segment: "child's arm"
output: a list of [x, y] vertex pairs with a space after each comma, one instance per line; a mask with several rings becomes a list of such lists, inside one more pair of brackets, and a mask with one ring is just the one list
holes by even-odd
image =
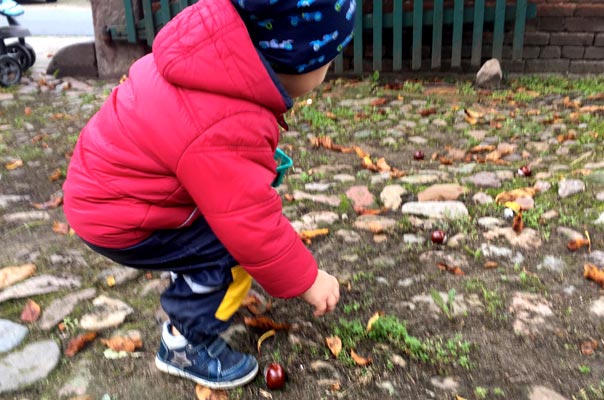
[[327, 312], [333, 311], [339, 300], [340, 295], [339, 290], [339, 284], [336, 278], [322, 270], [319, 270], [317, 277], [313, 285], [306, 291], [300, 297], [315, 308], [314, 316], [319, 316], [323, 315]]

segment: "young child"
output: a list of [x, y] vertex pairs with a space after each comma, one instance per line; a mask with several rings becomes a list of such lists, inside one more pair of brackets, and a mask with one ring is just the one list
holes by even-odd
[[71, 226], [92, 249], [123, 265], [142, 269], [172, 271], [172, 285], [161, 295], [161, 303], [171, 321], [164, 325], [156, 365], [161, 370], [213, 388], [233, 388], [250, 382], [259, 371], [255, 357], [233, 350], [217, 335], [225, 329], [255, 279], [270, 295], [282, 298], [299, 297], [313, 306], [315, 317], [334, 310], [339, 298], [338, 280], [318, 268], [316, 262], [283, 214], [279, 195], [271, 186], [277, 172], [274, 156], [279, 140], [279, 125], [286, 128], [282, 115], [293, 105], [292, 98], [303, 95], [322, 83], [330, 62], [352, 38], [355, 0], [202, 0], [175, 16], [156, 36], [152, 53], [134, 63], [125, 82], [118, 86], [81, 132], [64, 183], [64, 212]]

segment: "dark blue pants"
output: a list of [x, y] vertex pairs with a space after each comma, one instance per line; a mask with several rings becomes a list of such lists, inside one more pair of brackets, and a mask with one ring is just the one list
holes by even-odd
[[157, 231], [141, 243], [124, 249], [109, 249], [86, 243], [92, 249], [118, 263], [133, 268], [156, 271], [172, 271], [172, 284], [161, 296], [161, 305], [170, 318], [172, 325], [190, 341], [194, 342], [206, 335], [220, 333], [228, 327], [230, 319], [251, 284], [251, 279], [219, 241], [203, 218], [199, 218], [191, 226], [179, 229]]

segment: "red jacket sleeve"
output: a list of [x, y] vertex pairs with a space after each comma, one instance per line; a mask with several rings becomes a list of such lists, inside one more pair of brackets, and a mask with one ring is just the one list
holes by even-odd
[[[242, 117], [220, 123], [206, 131], [189, 146], [179, 161], [177, 168], [177, 176], [194, 200], [202, 214], [216, 235], [230, 253], [271, 296], [286, 298], [298, 296], [310, 288], [316, 279], [318, 268], [313, 256], [300, 239], [288, 220], [282, 214], [281, 198], [270, 184], [275, 177], [274, 145], [272, 135], [259, 133], [263, 128], [256, 115], [248, 119]], [[276, 128], [267, 126], [269, 132]]]

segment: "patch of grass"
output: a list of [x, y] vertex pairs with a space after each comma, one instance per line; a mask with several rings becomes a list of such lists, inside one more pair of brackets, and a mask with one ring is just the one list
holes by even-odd
[[457, 88], [457, 92], [461, 95], [467, 96], [471, 96], [476, 95], [476, 91], [475, 90], [472, 82], [467, 81], [465, 82], [459, 82], [456, 84]]
[[454, 310], [453, 310], [456, 293], [455, 288], [451, 288], [447, 294], [447, 298], [446, 303], [443, 299], [439, 292], [435, 289], [431, 289], [430, 293], [432, 298], [437, 306], [442, 310], [449, 320], [453, 320], [453, 314]]
[[505, 301], [501, 294], [498, 291], [487, 288], [484, 282], [475, 278], [467, 281], [465, 287], [468, 292], [478, 294], [482, 299], [484, 303], [486, 312], [490, 317], [496, 320], [503, 320], [507, 319], [505, 312]]
[[576, 394], [572, 396], [572, 400], [604, 400], [604, 380], [601, 380], [598, 384], [590, 385], [589, 387], [580, 389]]
[[420, 94], [424, 92], [424, 88], [423, 83], [419, 82], [406, 81], [403, 85], [402, 90], [403, 92]]
[[579, 365], [578, 368], [579, 372], [583, 374], [589, 374], [591, 373], [591, 369], [590, 366], [586, 365]]
[[486, 399], [488, 395], [489, 391], [487, 388], [479, 386], [476, 386], [474, 390], [474, 395], [479, 399]]
[[600, 76], [594, 77], [583, 77], [576, 79], [571, 79], [567, 77], [556, 75], [544, 76], [526, 75], [513, 80], [511, 83], [512, 88], [515, 90], [521, 87], [538, 92], [542, 95], [555, 94], [559, 94], [564, 95], [570, 92], [577, 92], [587, 96], [599, 93], [604, 92], [604, 78]]

